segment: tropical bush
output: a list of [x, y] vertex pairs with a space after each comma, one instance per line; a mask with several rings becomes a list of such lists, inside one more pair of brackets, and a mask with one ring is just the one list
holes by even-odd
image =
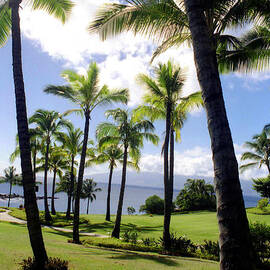
[[266, 210], [264, 209], [268, 206], [269, 200], [268, 198], [262, 198], [264, 199], [260, 199], [258, 202], [257, 207], [261, 210]]
[[[44, 268], [44, 270], [68, 270], [68, 261], [63, 260], [59, 258], [49, 258]], [[24, 259], [22, 263], [20, 263], [21, 268], [19, 269], [24, 270], [40, 270], [40, 268], [36, 263], [34, 259], [30, 257], [26, 258], [28, 259]]]
[[216, 208], [216, 197], [214, 193], [214, 189], [213, 185], [205, 183], [205, 180], [201, 179], [188, 179], [184, 186], [184, 189], [181, 190], [176, 199], [175, 204], [178, 206], [181, 211], [204, 210], [215, 210]]
[[164, 212], [164, 200], [159, 197], [160, 196], [154, 195], [147, 198], [144, 205], [141, 205], [139, 211], [141, 212], [145, 212], [148, 214], [163, 214]]
[[218, 261], [219, 259], [220, 250], [219, 247], [219, 243], [218, 241], [204, 240], [204, 243], [199, 246], [199, 248], [198, 253], [201, 254], [200, 257], [207, 259], [214, 260]]
[[134, 207], [130, 206], [128, 207], [127, 208], [128, 215], [131, 215], [135, 213], [136, 211]]
[[270, 198], [270, 176], [266, 176], [268, 177], [262, 178], [253, 179], [253, 189], [258, 192], [261, 196], [266, 198]]
[[124, 232], [122, 236], [124, 242], [129, 242], [133, 244], [136, 244], [138, 239], [138, 232], [135, 230], [128, 230]]

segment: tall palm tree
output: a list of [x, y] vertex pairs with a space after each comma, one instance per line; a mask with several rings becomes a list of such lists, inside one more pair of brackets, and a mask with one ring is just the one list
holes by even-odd
[[122, 212], [123, 202], [125, 189], [126, 179], [126, 175], [128, 156], [130, 156], [137, 164], [140, 157], [140, 148], [142, 148], [144, 139], [149, 140], [155, 144], [158, 144], [159, 137], [153, 134], [154, 128], [153, 124], [147, 120], [136, 120], [128, 111], [117, 108], [119, 109], [111, 110], [106, 112], [106, 117], [112, 117], [116, 124], [105, 122], [100, 124], [97, 128], [97, 137], [99, 141], [100, 146], [108, 146], [117, 144], [121, 143], [124, 152], [123, 159], [122, 178], [116, 219], [114, 228], [112, 233], [112, 237], [119, 238]]
[[51, 145], [52, 137], [56, 135], [56, 133], [60, 131], [61, 128], [69, 126], [70, 124], [67, 120], [63, 119], [59, 113], [58, 112], [45, 110], [40, 109], [35, 112], [33, 116], [30, 117], [29, 122], [31, 124], [35, 124], [39, 129], [40, 133], [44, 134], [43, 135], [43, 141], [46, 148], [45, 152], [44, 169], [44, 200], [45, 220], [51, 222], [52, 218], [49, 211], [47, 193], [47, 182], [49, 155]]
[[35, 189], [35, 183], [33, 178], [33, 174], [31, 162], [31, 155], [29, 137], [27, 117], [25, 94], [22, 66], [21, 45], [21, 35], [19, 10], [21, 2], [28, 4], [34, 9], [39, 9], [44, 10], [58, 18], [64, 23], [71, 11], [73, 5], [70, 0], [59, 1], [57, 0], [32, 0], [28, 1], [24, 0], [3, 0], [0, 5], [0, 46], [4, 45], [11, 31], [12, 33], [12, 49], [13, 73], [15, 90], [16, 106], [17, 121], [20, 151], [24, 193], [28, 229], [31, 245], [36, 262], [42, 268], [44, 264], [48, 259], [43, 240], [39, 218], [39, 213], [36, 200]]
[[87, 215], [89, 212], [89, 205], [90, 201], [93, 202], [93, 200], [96, 200], [96, 192], [102, 191], [102, 189], [97, 187], [96, 188], [97, 184], [92, 178], [88, 179], [85, 179], [83, 182], [81, 198], [83, 199], [87, 199]]
[[67, 112], [67, 113], [78, 112], [85, 117], [84, 135], [81, 155], [78, 178], [78, 182], [75, 203], [74, 221], [73, 230], [73, 243], [80, 243], [79, 236], [79, 223], [80, 201], [80, 195], [82, 187], [88, 139], [90, 119], [95, 108], [102, 105], [107, 105], [113, 102], [121, 102], [126, 103], [128, 99], [128, 91], [125, 89], [110, 91], [107, 85], [103, 85], [100, 89], [99, 84], [99, 70], [96, 63], [94, 62], [90, 64], [86, 75], [81, 75], [71, 70], [64, 71], [61, 76], [67, 81], [67, 85], [62, 86], [48, 85], [44, 91], [51, 94], [62, 97], [76, 104], [79, 108]]
[[5, 183], [9, 183], [10, 189], [9, 187], [9, 192], [8, 207], [10, 207], [10, 202], [12, 190], [12, 186], [15, 185], [22, 185], [22, 177], [20, 175], [16, 174], [16, 168], [14, 166], [10, 166], [4, 170], [4, 174], [6, 174], [2, 177], [0, 177], [0, 184]]
[[215, 187], [217, 195], [217, 213], [219, 224], [221, 257], [220, 261], [221, 269], [227, 269], [231, 267], [235, 269], [254, 269], [254, 259], [248, 225], [239, 178], [238, 166], [234, 151], [230, 128], [227, 117], [218, 70], [217, 53], [219, 46], [233, 46], [239, 42], [237, 37], [224, 33], [230, 26], [243, 25], [246, 21], [251, 22], [255, 17], [259, 18], [263, 15], [254, 6], [259, 5], [262, 11], [265, 7], [269, 15], [269, 1], [265, 0], [258, 1], [250, 0], [245, 1], [231, 0], [208, 1], [192, 0], [180, 0], [176, 1], [170, 0], [129, 0], [129, 5], [115, 4], [107, 5], [98, 13], [97, 18], [90, 26], [90, 30], [98, 31], [103, 39], [127, 30], [153, 37], [162, 42], [153, 56], [155, 56], [174, 45], [180, 45], [184, 42], [193, 45], [197, 73], [208, 118], [208, 128], [211, 138], [215, 177]]
[[265, 165], [268, 171], [268, 174], [270, 174], [270, 140], [265, 130], [260, 134], [254, 135], [251, 142], [247, 142], [246, 141], [245, 146], [251, 149], [251, 151], [244, 152], [241, 157], [241, 161], [247, 160], [251, 160], [253, 161], [247, 163], [240, 166], [240, 171], [242, 172], [248, 169], [252, 168], [257, 167], [261, 168], [262, 165]]
[[147, 92], [143, 98], [146, 105], [139, 106], [136, 110], [137, 115], [148, 116], [151, 121], [162, 119], [166, 119], [166, 125], [165, 138], [162, 150], [164, 157], [164, 225], [163, 236], [165, 249], [170, 249], [170, 223], [172, 207], [173, 194], [174, 162], [174, 139], [179, 142], [181, 138], [180, 134], [180, 130], [183, 126], [189, 112], [196, 106], [198, 107], [202, 105], [201, 93], [197, 92], [185, 97], [183, 95], [183, 87], [185, 80], [185, 74], [181, 68], [168, 61], [168, 64], [159, 64], [154, 70], [155, 79], [143, 74], [138, 75], [138, 81], [146, 88]]
[[75, 159], [77, 155], [81, 152], [83, 142], [82, 139], [83, 134], [82, 130], [78, 128], [76, 130], [72, 124], [67, 130], [67, 133], [62, 132], [58, 134], [56, 139], [61, 143], [66, 152], [67, 151], [70, 158], [70, 181], [69, 192], [67, 193], [68, 197], [68, 204], [66, 214], [66, 218], [69, 219], [70, 217], [71, 210], [72, 196], [74, 188], [74, 176], [75, 178], [74, 170], [74, 166], [76, 162]]

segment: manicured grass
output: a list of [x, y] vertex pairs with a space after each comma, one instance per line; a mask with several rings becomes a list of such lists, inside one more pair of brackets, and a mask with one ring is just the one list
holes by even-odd
[[262, 210], [256, 207], [247, 209], [247, 212], [250, 213], [260, 215], [270, 215], [270, 205], [267, 206], [267, 207]]
[[[193, 212], [183, 214], [176, 214], [172, 216], [171, 225], [171, 231], [180, 235], [184, 235], [196, 243], [202, 243], [205, 239], [214, 241], [218, 240], [218, 228], [216, 214], [215, 212], [203, 211]], [[163, 225], [163, 216], [136, 215], [132, 216], [124, 215], [122, 219], [121, 233], [129, 229], [137, 229], [139, 234], [139, 239], [147, 237], [158, 239], [162, 235]], [[106, 235], [110, 235], [113, 229], [115, 216], [112, 216], [112, 222], [107, 222], [104, 215], [81, 215], [82, 221], [87, 219], [88, 223], [80, 225], [81, 231], [101, 234]], [[256, 222], [254, 221], [264, 222], [270, 226], [270, 215], [258, 215], [253, 213], [254, 209], [251, 208], [247, 209], [248, 217], [250, 222]], [[19, 210], [12, 213], [16, 216]], [[68, 228], [72, 229], [72, 226], [65, 226]]]
[[[162, 270], [170, 267], [170, 269], [193, 270], [218, 270], [218, 263], [191, 258], [186, 258], [162, 256], [149, 253], [127, 252], [112, 250], [100, 249], [92, 247], [87, 247], [67, 243], [67, 239], [70, 234], [57, 232], [49, 229], [43, 229], [43, 233], [49, 256], [58, 257], [69, 261], [70, 269], [77, 270], [132, 270], [137, 269], [144, 270], [149, 269]], [[29, 242], [27, 230], [25, 225], [12, 224], [4, 222], [0, 222], [0, 269], [13, 270], [18, 269], [18, 263], [22, 261], [22, 259], [32, 255]]]

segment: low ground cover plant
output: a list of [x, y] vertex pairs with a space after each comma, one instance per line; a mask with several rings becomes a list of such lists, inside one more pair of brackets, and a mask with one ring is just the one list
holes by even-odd
[[[63, 260], [59, 258], [49, 258], [48, 261], [44, 267], [44, 270], [68, 270], [68, 261]], [[23, 262], [19, 263], [20, 267], [21, 270], [40, 270], [40, 268], [36, 263], [34, 259], [30, 257], [27, 257], [29, 258], [23, 260]]]

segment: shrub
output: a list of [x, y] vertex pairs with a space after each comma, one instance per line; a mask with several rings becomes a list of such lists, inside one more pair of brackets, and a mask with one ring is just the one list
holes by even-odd
[[127, 208], [128, 215], [131, 215], [135, 213], [136, 211], [134, 207], [130, 206]]
[[[68, 270], [68, 262], [59, 258], [49, 258], [48, 261], [44, 267], [44, 270]], [[33, 258], [29, 257], [26, 259], [24, 259], [22, 263], [20, 263], [21, 268], [19, 269], [24, 270], [41, 270]]]
[[122, 236], [124, 242], [129, 242], [133, 244], [136, 244], [138, 239], [138, 234], [136, 230], [127, 230], [127, 232], [126, 230]]
[[143, 244], [143, 245], [148, 246], [158, 246], [158, 244], [155, 240], [154, 238], [142, 238], [141, 240]]
[[269, 200], [268, 198], [262, 198], [264, 199], [260, 199], [258, 202], [257, 207], [261, 210], [266, 210], [264, 209], [268, 206]]
[[164, 200], [159, 197], [160, 196], [154, 195], [147, 198], [144, 205], [141, 205], [139, 212], [145, 212], [148, 214], [163, 214], [164, 212]]
[[219, 242], [217, 241], [212, 241], [204, 240], [204, 242], [203, 244], [199, 246], [201, 254], [204, 255], [201, 257], [213, 260], [219, 260], [220, 249], [219, 248]]

